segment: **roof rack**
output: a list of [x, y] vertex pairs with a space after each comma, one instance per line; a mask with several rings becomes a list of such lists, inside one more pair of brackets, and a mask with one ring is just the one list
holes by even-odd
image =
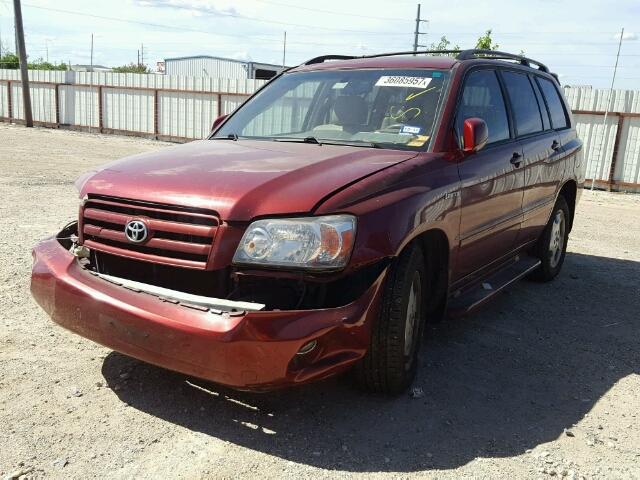
[[338, 55], [325, 55], [321, 56], [315, 57], [303, 63], [302, 65], [310, 65], [324, 62], [328, 60], [350, 60], [354, 59], [361, 58], [356, 56]]
[[460, 61], [476, 59], [515, 60], [520, 64], [528, 67], [537, 66], [538, 70], [542, 71], [546, 73], [551, 73], [546, 65], [540, 62], [524, 56], [494, 50], [476, 49], [458, 50], [439, 50], [405, 51], [359, 56], [335, 55], [326, 55], [313, 58], [303, 63], [302, 65], [309, 65], [321, 63], [328, 60], [348, 60], [364, 58], [373, 58], [393, 56], [408, 55], [441, 54], [456, 54], [455, 59]]
[[455, 58], [459, 60], [467, 60], [481, 58], [487, 58], [499, 60], [517, 60], [522, 65], [531, 67], [531, 64], [537, 65], [538, 69], [546, 73], [550, 73], [548, 67], [542, 63], [524, 56], [494, 50], [476, 49], [468, 49], [460, 52]]

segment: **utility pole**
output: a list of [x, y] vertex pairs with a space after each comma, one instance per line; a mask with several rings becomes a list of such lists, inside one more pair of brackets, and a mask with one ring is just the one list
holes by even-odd
[[140, 63], [140, 51], [138, 48], [137, 53], [137, 64], [139, 67]]
[[283, 51], [283, 54], [282, 67], [285, 68], [286, 62], [286, 47], [287, 33], [288, 32], [284, 31]]
[[417, 4], [417, 13], [415, 22], [416, 22], [414, 34], [414, 40], [413, 51], [415, 55], [419, 47], [427, 47], [424, 45], [419, 45], [419, 35], [425, 35], [425, 32], [420, 32], [420, 23], [427, 23], [427, 20], [421, 20], [421, 4]]
[[23, 96], [24, 112], [25, 123], [27, 127], [33, 127], [33, 122], [30, 91], [28, 73], [28, 69], [26, 49], [24, 38], [24, 33], [22, 16], [20, 0], [13, 0], [14, 8], [16, 33], [18, 52], [20, 60], [21, 80]]
[[613, 96], [614, 84], [616, 76], [619, 59], [624, 32], [624, 26], [621, 30], [619, 42], [613, 74], [603, 122], [602, 134], [598, 159], [595, 170], [592, 176], [591, 190], [594, 190], [596, 176], [598, 176], [599, 172], [603, 165], [601, 167], [601, 160], [603, 157], [603, 150], [607, 119], [611, 106], [611, 101]]
[[144, 46], [142, 42], [141, 47], [140, 54], [141, 58], [140, 59], [141, 65], [144, 65]]

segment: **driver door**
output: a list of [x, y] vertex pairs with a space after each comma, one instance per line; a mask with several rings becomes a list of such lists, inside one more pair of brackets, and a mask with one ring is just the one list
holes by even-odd
[[496, 72], [490, 69], [472, 70], [466, 77], [456, 119], [457, 138], [461, 138], [462, 126], [465, 119], [474, 117], [481, 118], [488, 126], [489, 138], [486, 146], [481, 150], [465, 157], [459, 164], [459, 173], [461, 181], [461, 213], [459, 254], [454, 280], [459, 280], [483, 269], [513, 250], [522, 222], [522, 209], [524, 174], [520, 167], [523, 153], [522, 145], [514, 139], [502, 88]]

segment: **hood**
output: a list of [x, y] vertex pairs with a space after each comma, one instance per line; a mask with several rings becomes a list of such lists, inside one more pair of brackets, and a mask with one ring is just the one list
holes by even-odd
[[81, 187], [81, 195], [96, 194], [161, 203], [210, 209], [216, 211], [223, 220], [245, 221], [263, 215], [308, 213], [322, 200], [341, 188], [362, 178], [415, 156], [413, 152], [344, 146], [243, 140], [204, 140], [130, 157], [108, 164], [99, 171], [91, 174]]

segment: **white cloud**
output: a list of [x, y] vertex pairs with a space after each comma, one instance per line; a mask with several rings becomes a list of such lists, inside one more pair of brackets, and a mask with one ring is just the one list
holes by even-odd
[[[623, 35], [622, 36], [622, 40], [625, 41], [633, 41], [638, 40], [638, 36], [636, 33], [632, 32], [625, 31]], [[620, 39], [620, 33], [614, 35], [613, 39], [618, 40]]]

